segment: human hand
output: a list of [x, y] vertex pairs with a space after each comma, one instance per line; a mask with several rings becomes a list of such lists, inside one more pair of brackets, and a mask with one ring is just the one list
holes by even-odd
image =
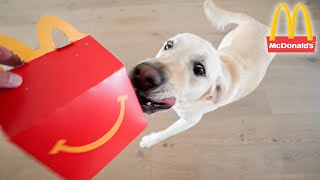
[[[0, 66], [0, 89], [3, 88], [14, 88], [20, 86], [22, 83], [22, 77], [17, 74], [10, 72], [2, 71]], [[23, 63], [20, 58], [16, 55], [15, 55], [9, 50], [2, 46], [0, 46], [0, 64], [15, 67], [22, 65]]]

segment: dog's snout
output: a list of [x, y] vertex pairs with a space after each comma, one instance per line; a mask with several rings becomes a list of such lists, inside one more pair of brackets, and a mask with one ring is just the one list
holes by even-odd
[[164, 82], [163, 72], [158, 68], [148, 63], [141, 63], [135, 67], [134, 72], [133, 70], [134, 81], [139, 84], [140, 88], [146, 91], [156, 88], [162, 85]]

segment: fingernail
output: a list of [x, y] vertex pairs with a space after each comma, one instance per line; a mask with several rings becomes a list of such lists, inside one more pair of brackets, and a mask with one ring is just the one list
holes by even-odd
[[10, 51], [4, 47], [0, 46], [0, 59], [5, 60], [10, 59], [8, 58], [12, 56], [12, 55], [11, 51]]
[[14, 73], [8, 72], [9, 74], [9, 78], [7, 83], [7, 87], [10, 88], [12, 88], [17, 87], [21, 85], [23, 80], [22, 81], [22, 77], [19, 75]]
[[4, 55], [5, 57], [4, 53], [5, 55], [3, 47], [0, 46], [0, 59], [4, 59]]

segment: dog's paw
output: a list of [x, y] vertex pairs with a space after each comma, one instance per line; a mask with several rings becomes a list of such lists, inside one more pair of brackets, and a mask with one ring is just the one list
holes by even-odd
[[143, 148], [149, 148], [159, 142], [159, 134], [157, 133], [150, 133], [152, 134], [143, 137], [140, 143], [140, 147]]

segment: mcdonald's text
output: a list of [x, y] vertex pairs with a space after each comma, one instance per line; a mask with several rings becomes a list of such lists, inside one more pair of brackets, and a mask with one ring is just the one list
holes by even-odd
[[305, 36], [297, 36], [293, 39], [288, 39], [288, 37], [284, 36], [277, 36], [275, 40], [276, 41], [270, 41], [270, 37], [268, 35], [267, 39], [268, 45], [268, 52], [311, 52], [315, 52], [316, 43], [316, 37], [313, 37], [313, 41], [309, 42]]

